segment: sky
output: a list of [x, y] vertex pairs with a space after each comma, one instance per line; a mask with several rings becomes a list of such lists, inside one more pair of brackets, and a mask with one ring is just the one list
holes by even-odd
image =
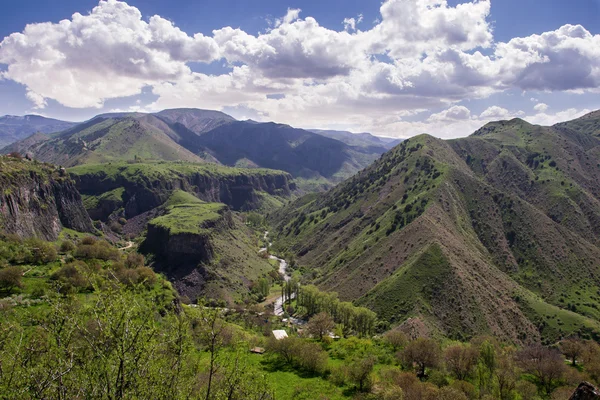
[[386, 0], [381, 2], [369, 0], [222, 0], [215, 2], [192, 0], [142, 0], [118, 1], [62, 0], [56, 3], [45, 0], [3, 1], [0, 20], [0, 115], [36, 114], [72, 121], [83, 121], [103, 112], [126, 111], [151, 112], [169, 108], [188, 107], [221, 110], [237, 118], [279, 122], [302, 128], [340, 129], [400, 138], [426, 133], [443, 138], [465, 137], [489, 121], [519, 117], [536, 124], [548, 125], [575, 118], [600, 108], [600, 0]]

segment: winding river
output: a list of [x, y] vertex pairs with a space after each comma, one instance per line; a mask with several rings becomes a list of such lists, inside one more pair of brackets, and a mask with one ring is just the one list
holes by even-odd
[[[279, 267], [278, 272], [282, 275], [284, 280], [288, 282], [291, 278], [287, 271], [288, 264], [286, 260], [277, 257], [273, 255], [269, 255], [269, 259], [277, 260], [279, 263]], [[280, 316], [284, 315], [283, 302], [283, 297], [281, 296], [275, 300], [274, 307], [274, 315]], [[265, 231], [264, 235], [264, 239], [267, 247], [264, 247], [259, 250], [259, 254], [269, 250], [267, 249], [273, 245], [269, 241], [268, 236], [269, 232]]]

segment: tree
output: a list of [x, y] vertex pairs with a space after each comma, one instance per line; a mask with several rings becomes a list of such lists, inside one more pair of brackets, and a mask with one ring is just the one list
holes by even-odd
[[362, 392], [364, 390], [370, 387], [371, 374], [373, 370], [376, 360], [374, 356], [368, 356], [363, 358], [357, 359], [350, 363], [348, 367], [348, 376], [350, 380], [358, 386], [358, 390]]
[[408, 343], [404, 350], [399, 354], [401, 361], [405, 366], [410, 367], [417, 366], [417, 377], [422, 378], [426, 376], [426, 368], [432, 368], [438, 366], [440, 355], [440, 350], [438, 345], [433, 339], [419, 338]]
[[457, 344], [459, 345], [452, 345], [445, 349], [444, 356], [446, 366], [451, 374], [453, 374], [456, 379], [461, 380], [465, 380], [471, 373], [474, 367], [477, 363], [478, 355], [477, 349], [470, 345]]
[[319, 338], [319, 340], [323, 340], [323, 337], [335, 328], [335, 324], [333, 320], [327, 312], [321, 312], [310, 319], [307, 325], [307, 331], [312, 335]]
[[8, 266], [0, 270], [0, 287], [10, 293], [15, 288], [23, 288], [22, 282], [23, 268], [16, 266]]
[[533, 345], [525, 348], [518, 353], [518, 361], [521, 367], [528, 373], [534, 375], [540, 387], [544, 390], [546, 394], [549, 394], [559, 385], [565, 371], [564, 359], [559, 352], [540, 345]]
[[581, 357], [584, 352], [584, 345], [580, 340], [576, 339], [567, 339], [560, 342], [560, 349], [565, 356], [570, 359], [573, 366], [576, 366], [577, 359]]
[[461, 391], [457, 389], [447, 386], [440, 388], [437, 399], [442, 400], [468, 400], [467, 396]]
[[220, 368], [219, 361], [223, 347], [231, 341], [231, 333], [224, 321], [220, 317], [220, 310], [211, 308], [203, 308], [203, 312], [196, 326], [197, 338], [200, 344], [204, 346], [210, 355], [209, 368], [207, 372], [207, 377], [206, 400], [211, 399], [211, 393], [213, 380]]
[[401, 349], [407, 344], [408, 340], [405, 334], [398, 330], [393, 330], [385, 333], [383, 337], [384, 342], [390, 346], [394, 350], [392, 351], [396, 352]]
[[514, 359], [514, 351], [512, 348], [508, 348], [498, 357], [497, 368], [495, 373], [497, 382], [498, 396], [501, 400], [508, 400], [513, 398], [512, 394], [515, 388], [519, 376]]

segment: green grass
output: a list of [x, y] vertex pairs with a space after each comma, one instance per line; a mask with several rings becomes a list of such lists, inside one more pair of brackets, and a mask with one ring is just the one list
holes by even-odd
[[585, 338], [595, 338], [597, 341], [600, 337], [600, 323], [596, 320], [591, 319], [571, 311], [563, 309], [545, 302], [536, 295], [529, 293], [522, 293], [514, 296], [521, 308], [532, 322], [538, 326], [544, 342], [550, 344], [570, 335], [575, 334]]
[[183, 176], [202, 175], [217, 177], [256, 176], [279, 175], [287, 175], [287, 173], [280, 171], [265, 169], [245, 169], [221, 166], [214, 164], [208, 164], [184, 162], [167, 162], [159, 161], [157, 162], [149, 162], [128, 164], [124, 162], [112, 162], [104, 164], [88, 164], [74, 167], [69, 169], [70, 173], [76, 175], [95, 175], [99, 177], [101, 181], [113, 181], [120, 179], [133, 183], [137, 183], [146, 184], [155, 180], [168, 181], [177, 179]]
[[175, 206], [189, 204], [187, 205], [198, 204], [204, 203], [199, 199], [193, 195], [187, 192], [180, 190], [175, 190], [171, 195], [165, 204], [166, 207], [170, 207]]
[[156, 218], [150, 221], [149, 224], [166, 229], [171, 235], [182, 234], [208, 234], [211, 230], [206, 228], [204, 224], [210, 221], [215, 221], [221, 218], [221, 212], [225, 210], [227, 206], [221, 203], [206, 203], [194, 198], [198, 201], [191, 203], [181, 203], [167, 207], [167, 214]]

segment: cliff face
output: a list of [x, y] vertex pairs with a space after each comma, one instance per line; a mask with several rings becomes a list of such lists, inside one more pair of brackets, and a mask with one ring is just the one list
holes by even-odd
[[224, 232], [234, 227], [232, 213], [226, 207], [222, 207], [213, 218], [198, 223], [198, 231], [175, 231], [164, 225], [156, 222], [158, 219], [151, 221], [148, 225], [148, 229], [146, 239], [143, 245], [143, 250], [149, 253], [153, 253], [156, 257], [171, 266], [184, 265], [197, 265], [201, 263], [210, 263], [215, 255], [215, 250], [211, 239], [211, 235], [216, 232]]
[[5, 232], [15, 234], [21, 237], [39, 237], [51, 241], [56, 240], [63, 226], [82, 232], [93, 232], [93, 227], [91, 221], [84, 207], [79, 194], [73, 182], [64, 171], [57, 170], [51, 166], [34, 162], [18, 160], [10, 157], [0, 157], [0, 228]]
[[[114, 211], [122, 207], [126, 218], [130, 218], [162, 205], [174, 191], [181, 190], [193, 194], [200, 199], [209, 202], [218, 202], [226, 204], [234, 210], [252, 210], [260, 207], [263, 200], [263, 194], [280, 197], [288, 197], [296, 188], [289, 174], [279, 171], [249, 170], [193, 164], [174, 164], [147, 164], [88, 166], [78, 167], [71, 170], [78, 190], [85, 196], [94, 196], [99, 200], [92, 203], [94, 207], [87, 207], [90, 214], [105, 220]], [[105, 194], [121, 190], [118, 198]]]
[[166, 208], [161, 207], [162, 215], [148, 222], [147, 236], [140, 249], [144, 253], [153, 255], [154, 263], [152, 268], [165, 274], [180, 294], [194, 300], [201, 296], [216, 299], [223, 299], [230, 303], [248, 294], [251, 283], [273, 269], [268, 262], [257, 254], [258, 245], [257, 238], [226, 205], [217, 203], [205, 203], [188, 193], [177, 192], [168, 200]]

